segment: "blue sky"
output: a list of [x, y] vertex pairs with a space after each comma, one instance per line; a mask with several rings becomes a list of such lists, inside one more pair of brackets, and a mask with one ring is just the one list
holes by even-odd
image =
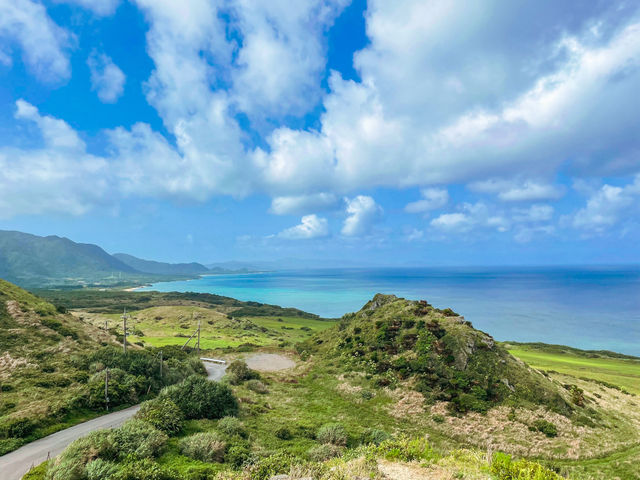
[[42, 235], [55, 234], [144, 257], [168, 261], [301, 258], [320, 264], [454, 265], [640, 263], [640, 5], [634, 1], [505, 2], [316, 0], [253, 2], [245, 0], [137, 0], [0, 0], [0, 229], [14, 229]]

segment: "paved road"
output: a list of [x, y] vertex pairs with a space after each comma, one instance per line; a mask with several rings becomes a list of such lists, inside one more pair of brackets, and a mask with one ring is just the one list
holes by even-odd
[[[0, 457], [0, 480], [18, 480], [34, 466], [38, 465], [46, 460], [48, 456], [52, 458], [56, 456], [73, 441], [95, 430], [118, 427], [136, 413], [140, 406], [136, 405], [123, 410], [102, 416], [74, 426], [30, 443], [10, 453]], [[219, 381], [223, 376], [227, 365], [211, 364], [205, 364], [208, 374], [208, 378], [213, 381]]]

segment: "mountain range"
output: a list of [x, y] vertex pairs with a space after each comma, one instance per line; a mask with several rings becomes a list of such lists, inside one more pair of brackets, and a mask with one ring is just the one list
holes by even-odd
[[[110, 254], [97, 245], [74, 242], [66, 237], [52, 236], [44, 237], [16, 231], [0, 231], [0, 277], [21, 286], [36, 287], [91, 285], [110, 286], [185, 278], [190, 278], [209, 273], [241, 273], [232, 269], [217, 267], [210, 269], [199, 263], [180, 263], [176, 264], [145, 260], [123, 253]], [[242, 273], [248, 271], [243, 268]]]

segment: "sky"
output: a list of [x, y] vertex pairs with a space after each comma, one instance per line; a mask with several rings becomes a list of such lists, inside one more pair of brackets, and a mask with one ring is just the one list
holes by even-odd
[[317, 265], [467, 265], [640, 264], [640, 2], [584, 1], [323, 0], [180, 0], [0, 0], [0, 229], [61, 236], [150, 259], [209, 263], [230, 260], [304, 259]]

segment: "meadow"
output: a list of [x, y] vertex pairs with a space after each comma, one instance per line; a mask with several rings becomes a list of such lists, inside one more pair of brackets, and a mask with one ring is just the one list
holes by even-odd
[[594, 352], [584, 351], [563, 346], [538, 344], [519, 344], [511, 342], [506, 344], [507, 348], [510, 353], [538, 370], [556, 372], [579, 378], [588, 378], [600, 382], [620, 387], [631, 393], [640, 395], [640, 358], [622, 355], [611, 352]]

